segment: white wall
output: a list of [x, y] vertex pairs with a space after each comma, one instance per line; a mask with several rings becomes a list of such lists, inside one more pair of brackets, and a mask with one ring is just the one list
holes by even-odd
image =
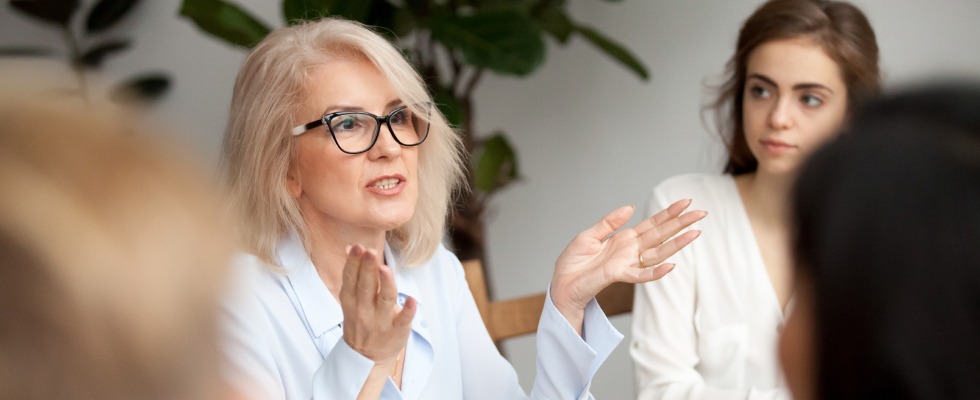
[[[546, 65], [526, 80], [489, 76], [476, 92], [478, 131], [506, 130], [519, 152], [523, 181], [499, 194], [492, 202], [488, 236], [492, 283], [498, 300], [538, 292], [548, 285], [555, 258], [572, 236], [594, 223], [605, 213], [621, 205], [634, 204], [644, 212], [650, 187], [673, 174], [696, 171], [719, 171], [722, 152], [718, 141], [701, 124], [699, 109], [706, 100], [703, 82], [716, 81], [732, 51], [740, 22], [761, 2], [757, 0], [625, 1], [617, 4], [593, 0], [570, 0], [570, 14], [628, 45], [649, 66], [654, 78], [645, 84], [577, 38], [566, 47], [550, 46]], [[174, 78], [173, 91], [153, 110], [154, 118], [175, 124], [185, 132], [182, 136], [209, 158], [216, 161], [234, 78], [244, 53], [204, 36], [185, 20], [177, 18], [178, 0], [145, 1], [117, 32], [136, 38], [135, 49], [105, 64], [110, 81], [148, 70], [169, 71]], [[980, 23], [980, 3], [972, 0], [858, 0], [877, 32], [887, 86], [891, 88], [927, 78], [955, 76], [980, 79]], [[613, 323], [628, 337], [597, 374], [591, 392], [599, 399], [625, 399], [634, 396], [632, 366], [627, 350], [631, 316], [613, 317]], [[5, 7], [0, 8], [0, 46], [59, 42], [58, 34], [28, 22]], [[508, 341], [505, 348], [527, 389], [534, 376], [534, 342], [531, 336]], [[268, 23], [279, 25], [278, 0], [238, 0]]]

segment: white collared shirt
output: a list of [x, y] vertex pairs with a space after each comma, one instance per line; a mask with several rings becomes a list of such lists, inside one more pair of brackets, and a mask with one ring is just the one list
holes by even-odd
[[729, 175], [689, 174], [668, 179], [655, 188], [648, 209], [649, 216], [681, 199], [693, 199], [691, 209], [707, 210], [710, 215], [690, 228], [702, 230], [702, 236], [666, 261], [676, 263], [676, 268], [661, 280], [638, 285], [634, 301], [633, 340], [629, 348], [635, 364], [637, 392], [640, 400], [665, 399], [788, 399], [777, 356], [777, 339], [784, 321], [783, 313], [772, 286], [750, 223], [733, 177]]
[[[416, 299], [418, 306], [407, 347], [400, 391], [389, 377], [380, 399], [466, 399], [470, 400], [533, 399], [591, 399], [588, 389], [592, 376], [623, 336], [613, 328], [593, 298], [586, 308], [581, 338], [547, 297], [537, 334], [537, 375], [530, 397], [520, 388], [515, 370], [499, 353], [488, 335], [466, 282], [461, 264], [455, 256], [441, 245], [429, 262], [414, 268], [400, 268], [390, 246], [385, 246], [385, 259], [394, 272], [400, 305], [409, 296]], [[293, 234], [283, 240], [278, 250], [278, 258], [285, 271], [281, 275], [271, 271], [253, 256], [243, 254], [235, 262], [232, 294], [224, 307], [225, 353], [228, 361], [222, 373], [236, 388], [258, 400], [271, 399], [305, 400], [355, 399], [374, 363], [349, 347], [343, 339], [343, 314], [340, 306], [322, 281], [297, 236]]]

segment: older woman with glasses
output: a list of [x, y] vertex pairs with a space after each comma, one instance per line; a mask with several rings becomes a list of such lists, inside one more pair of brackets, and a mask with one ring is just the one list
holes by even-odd
[[[244, 255], [236, 262], [237, 279], [225, 311], [227, 380], [256, 399], [527, 399], [510, 364], [498, 353], [483, 324], [457, 258], [440, 244], [452, 193], [459, 188], [463, 168], [458, 138], [432, 103], [418, 74], [390, 43], [357, 23], [329, 19], [276, 30], [250, 52], [237, 78], [223, 153], [237, 208], [242, 211]], [[650, 269], [697, 237], [696, 231], [667, 240], [705, 214], [699, 211], [682, 214], [690, 201], [681, 201], [630, 229], [615, 232], [632, 216], [633, 207], [621, 207], [575, 238], [557, 260], [538, 331], [537, 377], [529, 398], [568, 399], [592, 398], [587, 392], [593, 374], [622, 338], [595, 303], [594, 295], [614, 281], [645, 282], [661, 278], [674, 267], [667, 264]]]

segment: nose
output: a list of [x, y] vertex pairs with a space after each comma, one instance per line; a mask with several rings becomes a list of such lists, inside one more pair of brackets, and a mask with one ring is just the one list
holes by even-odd
[[791, 128], [793, 124], [793, 119], [791, 113], [792, 102], [790, 96], [781, 96], [780, 100], [775, 105], [769, 116], [769, 123], [771, 128], [777, 130], [785, 130]]
[[400, 156], [403, 147], [395, 140], [387, 125], [381, 124], [378, 138], [375, 144], [368, 152], [368, 156], [371, 160], [390, 159], [394, 159]]

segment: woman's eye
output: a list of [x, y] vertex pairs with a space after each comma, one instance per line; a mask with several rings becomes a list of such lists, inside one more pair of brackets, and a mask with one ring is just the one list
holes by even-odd
[[812, 95], [803, 95], [800, 99], [801, 103], [809, 107], [816, 107], [822, 105], [823, 101], [817, 97]]
[[355, 118], [345, 118], [338, 124], [335, 126], [341, 129], [347, 130], [354, 129], [356, 126], [357, 122]]
[[754, 97], [759, 98], [766, 98], [770, 97], [770, 93], [768, 89], [762, 87], [756, 86], [751, 88], [751, 92]]
[[391, 116], [389, 120], [391, 124], [398, 125], [404, 124], [407, 120], [406, 111], [403, 110]]

